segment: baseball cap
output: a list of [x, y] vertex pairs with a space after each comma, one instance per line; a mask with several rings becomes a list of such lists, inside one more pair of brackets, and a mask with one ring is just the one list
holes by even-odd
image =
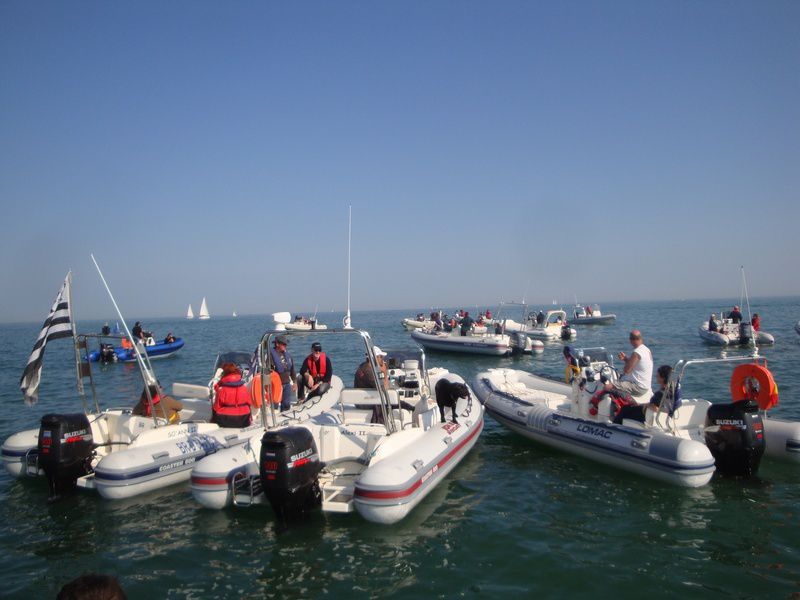
[[283, 335], [280, 335], [276, 337], [275, 341], [276, 343], [280, 343], [288, 345], [288, 340], [287, 336]]
[[311, 348], [312, 350], [316, 350], [321, 351], [322, 349], [322, 347], [320, 343], [318, 342], [314, 342], [313, 344], [312, 342]]
[[385, 356], [388, 354], [387, 353], [382, 351], [378, 346], [373, 346], [373, 351], [376, 357], [377, 356]]

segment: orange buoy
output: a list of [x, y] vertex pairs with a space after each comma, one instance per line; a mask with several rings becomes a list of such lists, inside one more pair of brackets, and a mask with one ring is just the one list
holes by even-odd
[[[280, 379], [280, 375], [276, 372], [272, 370], [270, 377], [271, 388], [270, 393], [273, 405], [279, 405], [282, 399], [282, 384]], [[254, 376], [251, 382], [250, 390], [253, 403], [257, 408], [261, 408], [261, 400], [262, 394], [258, 391], [262, 380], [260, 372]], [[266, 397], [266, 386], [264, 390]]]
[[731, 395], [734, 402], [747, 399], [755, 400], [761, 410], [768, 410], [778, 404], [779, 399], [777, 386], [771, 373], [766, 366], [756, 363], [741, 364], [735, 368], [731, 377], [730, 388]]

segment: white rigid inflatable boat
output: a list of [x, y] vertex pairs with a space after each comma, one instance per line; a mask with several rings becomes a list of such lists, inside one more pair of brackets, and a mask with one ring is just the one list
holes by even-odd
[[[367, 520], [388, 524], [401, 520], [453, 469], [475, 444], [483, 428], [483, 406], [470, 394], [456, 401], [457, 422], [452, 422], [450, 408], [445, 409], [446, 422], [442, 423], [433, 391], [440, 380], [464, 384], [463, 379], [442, 369], [425, 369], [425, 355], [417, 352], [388, 351], [389, 385], [375, 389], [345, 388], [337, 391], [336, 406], [308, 419], [299, 426], [274, 429], [262, 438], [256, 436], [240, 447], [221, 451], [197, 463], [192, 471], [192, 494], [205, 507], [218, 509], [231, 505], [240, 506], [270, 502], [279, 516], [302, 509], [308, 503], [311, 508], [318, 505], [326, 512], [346, 513], [356, 511]], [[352, 330], [345, 333], [361, 335], [373, 368], [377, 366], [368, 333]], [[302, 438], [305, 445], [295, 445]]]
[[580, 305], [576, 305], [573, 311], [573, 316], [570, 322], [574, 325], [609, 325], [614, 323], [616, 319], [616, 314], [603, 314], [598, 304], [594, 304], [591, 308], [591, 313], [588, 312], [586, 308]]
[[508, 335], [491, 333], [460, 335], [460, 329], [456, 328], [450, 332], [436, 332], [428, 330], [415, 330], [411, 331], [411, 337], [426, 349], [439, 351], [501, 356], [509, 355], [513, 349], [511, 339]]
[[406, 331], [412, 331], [418, 329], [432, 329], [435, 325], [434, 321], [428, 318], [406, 318], [402, 319], [401, 323]]
[[[703, 400], [682, 400], [672, 417], [668, 417], [669, 403], [662, 402], [661, 408], [647, 425], [626, 418], [621, 425], [611, 422], [611, 402], [606, 398], [599, 403], [596, 416], [590, 413], [590, 398], [598, 389], [597, 373], [603, 372], [612, 379], [615, 375], [605, 360], [593, 360], [581, 367], [581, 373], [570, 384], [516, 370], [492, 369], [477, 375], [472, 386], [489, 414], [508, 428], [535, 441], [624, 470], [686, 487], [699, 487], [709, 482], [715, 470], [715, 462], [730, 470], [731, 460], [738, 461], [740, 449], [734, 447], [737, 438], [726, 438], [712, 449], [708, 443], [718, 436], [752, 435], [759, 450], [755, 465], [733, 464], [733, 470], [743, 468], [752, 474], [757, 470], [761, 452], [772, 458], [800, 462], [800, 423], [771, 419], [762, 411], [748, 421], [735, 412], [711, 420], [710, 402]], [[747, 357], [679, 361], [667, 389], [680, 389], [680, 380], [687, 365], [700, 363], [748, 361]], [[731, 457], [723, 455], [726, 443], [730, 447]], [[743, 456], [751, 457], [751, 449], [745, 449]]]
[[578, 332], [567, 324], [566, 312], [562, 310], [551, 310], [546, 312], [541, 323], [536, 323], [536, 317], [532, 312], [523, 324], [511, 319], [504, 320], [504, 329], [508, 332], [521, 332], [535, 339], [547, 341], [568, 340], [575, 339]]
[[771, 345], [775, 343], [774, 336], [766, 332], [760, 331], [756, 332], [752, 331], [752, 326], [743, 323], [745, 334], [743, 337], [741, 324], [735, 324], [731, 320], [726, 318], [718, 321], [718, 331], [708, 331], [709, 324], [707, 320], [699, 327], [698, 333], [705, 342], [715, 345], [720, 345], [724, 346], [733, 345], [740, 345], [744, 346], [751, 345], [754, 341], [756, 345]]

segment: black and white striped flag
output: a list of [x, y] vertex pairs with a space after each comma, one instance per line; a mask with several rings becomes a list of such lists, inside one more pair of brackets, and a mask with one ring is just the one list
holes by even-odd
[[54, 302], [47, 318], [44, 323], [22, 375], [20, 382], [20, 387], [24, 395], [26, 404], [32, 405], [38, 401], [38, 392], [45, 348], [47, 343], [51, 340], [73, 336], [73, 330], [71, 320], [71, 312], [69, 304], [71, 281], [71, 271], [66, 276], [65, 281]]

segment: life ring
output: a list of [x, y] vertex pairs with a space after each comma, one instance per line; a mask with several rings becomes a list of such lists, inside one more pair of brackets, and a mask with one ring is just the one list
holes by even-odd
[[[281, 382], [280, 375], [272, 370], [270, 376], [272, 405], [280, 405], [282, 398], [282, 391], [283, 387]], [[260, 372], [252, 378], [250, 389], [251, 397], [253, 401], [253, 405], [257, 408], [261, 407], [262, 399], [261, 401], [262, 395], [258, 390], [262, 380]], [[264, 390], [266, 393], [266, 386]]]
[[[771, 373], [766, 366], [755, 363], [738, 365], [734, 370], [731, 377], [730, 388], [731, 395], [734, 402], [746, 399], [755, 399], [760, 409], [766, 411], [777, 405], [779, 400], [778, 388]], [[757, 384], [757, 388], [751, 384], [753, 379]]]

